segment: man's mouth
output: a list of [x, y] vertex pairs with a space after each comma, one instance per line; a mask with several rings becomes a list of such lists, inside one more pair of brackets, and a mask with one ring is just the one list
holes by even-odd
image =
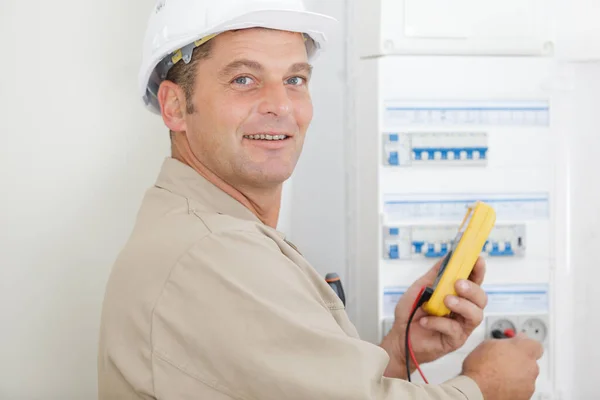
[[268, 140], [273, 141], [284, 140], [288, 138], [289, 136], [281, 134], [277, 135], [261, 134], [257, 134], [253, 135], [244, 135], [244, 138], [252, 140]]

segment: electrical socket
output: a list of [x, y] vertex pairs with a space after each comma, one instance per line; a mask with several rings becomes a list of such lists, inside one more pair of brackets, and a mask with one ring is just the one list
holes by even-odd
[[506, 329], [510, 329], [517, 332], [519, 326], [517, 316], [513, 315], [503, 315], [499, 316], [495, 315], [486, 317], [486, 327], [485, 331], [486, 333], [485, 338], [493, 338], [492, 333], [495, 330], [499, 330], [503, 333]]
[[549, 330], [549, 318], [548, 314], [514, 314], [510, 315], [494, 315], [486, 317], [485, 326], [485, 338], [492, 338], [492, 331], [496, 330], [504, 331], [511, 328], [515, 333], [522, 332], [531, 338], [538, 341], [544, 346], [548, 344]]
[[549, 335], [549, 318], [547, 314], [539, 314], [537, 315], [525, 315], [519, 316], [519, 331], [524, 333], [530, 338], [536, 340], [546, 347]]

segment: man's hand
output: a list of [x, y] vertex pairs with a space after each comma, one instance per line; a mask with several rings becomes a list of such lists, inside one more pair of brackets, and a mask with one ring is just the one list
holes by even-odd
[[[422, 309], [418, 310], [411, 325], [410, 333], [413, 351], [418, 362], [423, 363], [430, 362], [462, 347], [473, 331], [483, 321], [483, 310], [487, 304], [487, 295], [480, 285], [483, 281], [485, 273], [485, 261], [479, 257], [468, 280], [457, 282], [456, 287], [457, 296], [447, 296], [444, 303], [452, 312], [451, 317], [437, 317], [426, 314]], [[404, 342], [407, 324], [411, 312], [411, 308], [422, 287], [432, 285], [442, 263], [441, 259], [430, 271], [413, 283], [399, 301], [395, 310], [395, 322], [390, 332], [383, 341], [381, 345], [388, 353], [391, 359], [385, 374], [389, 377], [407, 378], [405, 364], [406, 358]]]
[[479, 345], [464, 361], [462, 374], [471, 378], [476, 382], [486, 400], [500, 400], [504, 399], [519, 400], [530, 400], [534, 393], [536, 381], [539, 374], [539, 367], [537, 361], [543, 356], [543, 346], [538, 342], [528, 338], [523, 334], [519, 334], [512, 339], [490, 340], [486, 341]]

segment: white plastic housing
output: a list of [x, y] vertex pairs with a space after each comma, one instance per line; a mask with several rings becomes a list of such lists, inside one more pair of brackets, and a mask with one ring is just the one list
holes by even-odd
[[359, 55], [363, 57], [397, 54], [452, 54], [477, 55], [551, 55], [554, 47], [551, 28], [551, 3], [544, 0], [371, 0], [357, 2], [357, 13], [360, 17], [361, 31], [356, 37], [359, 48]]

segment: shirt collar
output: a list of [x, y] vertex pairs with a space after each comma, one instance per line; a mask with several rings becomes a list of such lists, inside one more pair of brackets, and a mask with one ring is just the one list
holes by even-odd
[[210, 182], [189, 166], [171, 157], [167, 157], [164, 161], [158, 177], [155, 186], [169, 191], [201, 204], [208, 210], [246, 220], [261, 223], [259, 224], [264, 225], [260, 219], [250, 210], [241, 203]]

